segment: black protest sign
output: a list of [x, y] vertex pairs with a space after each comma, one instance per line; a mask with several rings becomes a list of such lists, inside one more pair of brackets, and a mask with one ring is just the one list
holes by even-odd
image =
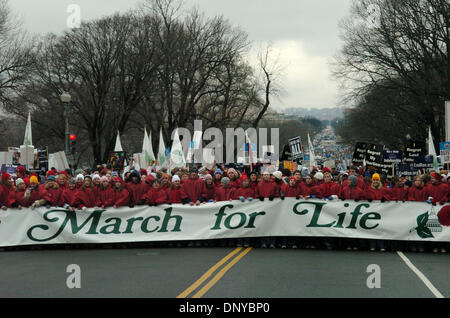
[[383, 163], [386, 164], [397, 164], [402, 163], [403, 157], [403, 152], [400, 150], [384, 150], [383, 153]]
[[36, 157], [34, 168], [37, 170], [43, 170], [47, 171], [48, 169], [48, 149], [47, 147], [37, 148], [37, 159]]
[[352, 158], [352, 162], [355, 163], [363, 163], [363, 162], [366, 157], [366, 149], [367, 145], [366, 143], [358, 142], [357, 144], [356, 142], [354, 153]]
[[301, 139], [299, 136], [288, 140], [289, 146], [290, 146], [291, 156], [293, 161], [298, 160], [298, 159], [301, 160], [303, 159], [303, 150], [301, 140]]
[[368, 169], [375, 170], [379, 171], [383, 162], [383, 153], [384, 147], [383, 145], [371, 144], [367, 144], [366, 149], [366, 165]]
[[411, 164], [395, 164], [395, 167], [396, 175], [404, 176], [408, 176], [413, 177], [417, 175], [418, 175], [418, 170]]
[[289, 145], [284, 145], [282, 153], [280, 160], [281, 161], [292, 161], [292, 156], [291, 152], [290, 147]]
[[421, 156], [425, 156], [425, 143], [420, 141], [408, 140], [405, 145], [403, 163], [409, 163], [409, 164], [417, 162]]

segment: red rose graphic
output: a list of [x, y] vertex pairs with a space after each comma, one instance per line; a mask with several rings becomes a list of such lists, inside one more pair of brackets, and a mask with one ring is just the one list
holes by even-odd
[[450, 205], [447, 205], [440, 210], [438, 214], [439, 223], [442, 225], [446, 226], [450, 226]]

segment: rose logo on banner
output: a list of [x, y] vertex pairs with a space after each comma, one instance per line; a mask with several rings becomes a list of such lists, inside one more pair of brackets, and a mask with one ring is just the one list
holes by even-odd
[[418, 226], [410, 230], [410, 232], [416, 231], [419, 237], [424, 238], [433, 238], [433, 232], [437, 233], [442, 232], [442, 226], [439, 221], [438, 217], [434, 211], [434, 207], [433, 205], [430, 212], [426, 212], [422, 214], [417, 217], [417, 224]]

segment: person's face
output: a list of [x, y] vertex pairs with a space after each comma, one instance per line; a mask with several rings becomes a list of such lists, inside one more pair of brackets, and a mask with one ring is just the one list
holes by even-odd
[[157, 188], [159, 188], [160, 184], [159, 182], [154, 182], [152, 185], [152, 187], [156, 189]]
[[294, 175], [295, 179], [297, 179], [297, 180], [301, 179], [301, 173], [299, 172], [295, 172]]
[[433, 177], [431, 177], [431, 183], [433, 184], [437, 184], [441, 181], [440, 180]]
[[190, 178], [193, 179], [197, 179], [198, 175], [198, 173], [193, 172], [190, 174]]
[[12, 179], [13, 178], [9, 178], [7, 181], [7, 183], [8, 187], [12, 187], [14, 183]]
[[420, 187], [422, 184], [422, 180], [418, 179], [417, 178], [414, 182], [414, 183], [416, 187]]
[[22, 183], [17, 186], [17, 187], [19, 191], [24, 191], [26, 188], [26, 184], [24, 183]]
[[255, 182], [257, 180], [257, 176], [255, 174], [251, 174], [250, 176], [250, 180], [253, 182]]
[[95, 178], [97, 179], [93, 180], [93, 184], [97, 186], [98, 185], [100, 185], [101, 181], [100, 183], [100, 179]]
[[215, 174], [215, 178], [216, 180], [220, 180], [221, 178], [221, 174], [217, 174], [219, 173]]
[[373, 184], [376, 188], [377, 187], [381, 184], [379, 180], [378, 179], [374, 179], [372, 182], [372, 186]]
[[103, 186], [106, 187], [108, 186], [109, 182], [110, 181], [104, 180], [102, 183]]
[[307, 184], [311, 184], [312, 180], [313, 179], [309, 176], [308, 175], [305, 179], [305, 181]]
[[65, 181], [65, 178], [63, 177], [58, 177], [57, 182], [59, 185], [64, 185]]
[[181, 177], [182, 180], [187, 180], [189, 178], [187, 174], [183, 174]]
[[351, 175], [353, 175], [357, 172], [353, 169], [349, 169], [351, 170], [348, 170], [348, 174]]
[[243, 187], [248, 187], [249, 185], [249, 180], [248, 179], [244, 179], [242, 182]]
[[145, 182], [146, 176], [147, 175], [142, 175], [141, 178], [142, 181]]
[[324, 182], [327, 183], [331, 182], [332, 180], [330, 175], [328, 174], [327, 173], [324, 177]]
[[133, 176], [131, 179], [132, 182], [135, 183], [139, 180], [138, 179], [136, 176]]
[[119, 181], [115, 182], [115, 186], [116, 188], [120, 188], [121, 187], [121, 183], [122, 182]]
[[289, 181], [289, 185], [292, 187], [294, 187], [296, 184], [296, 180], [292, 179]]
[[69, 183], [68, 185], [69, 189], [73, 190], [76, 186], [76, 184], [74, 183]]
[[229, 178], [232, 179], [235, 177], [235, 176], [234, 172], [229, 171], [228, 173], [227, 173]]
[[88, 178], [86, 178], [83, 183], [86, 187], [90, 186], [91, 184], [91, 180]]
[[111, 179], [111, 175], [112, 174], [108, 173], [105, 175], [109, 182]]
[[266, 173], [264, 174], [263, 175], [263, 180], [266, 181], [270, 181], [271, 176], [269, 175], [271, 174]]
[[180, 187], [180, 181], [176, 180], [178, 181], [174, 181], [173, 183], [176, 187]]
[[205, 183], [209, 185], [211, 185], [213, 182], [213, 180], [209, 178], [205, 180]]
[[169, 182], [169, 177], [167, 176], [163, 176], [161, 182], [163, 185], [170, 183]]

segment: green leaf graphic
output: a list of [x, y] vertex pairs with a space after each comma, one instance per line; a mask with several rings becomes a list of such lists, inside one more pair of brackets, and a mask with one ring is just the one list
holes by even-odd
[[428, 212], [425, 212], [425, 213], [418, 216], [417, 219], [417, 223], [419, 228], [423, 228], [424, 226], [426, 229], [426, 224], [428, 221]]
[[426, 227], [418, 227], [417, 230], [417, 234], [422, 238], [430, 238], [434, 237], [430, 230]]

